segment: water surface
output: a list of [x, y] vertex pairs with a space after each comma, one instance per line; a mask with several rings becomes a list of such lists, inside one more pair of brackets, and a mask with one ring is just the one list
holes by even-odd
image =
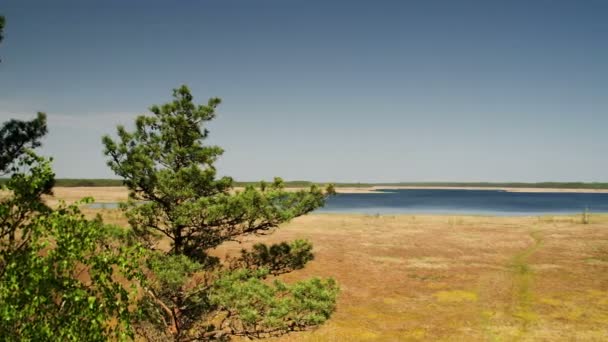
[[608, 212], [608, 193], [575, 193], [511, 192], [500, 190], [424, 189], [386, 189], [365, 193], [342, 193], [329, 198], [325, 207], [317, 210], [317, 212], [374, 214], [462, 214], [485, 215], [540, 215], [581, 213], [586, 209], [592, 212]]

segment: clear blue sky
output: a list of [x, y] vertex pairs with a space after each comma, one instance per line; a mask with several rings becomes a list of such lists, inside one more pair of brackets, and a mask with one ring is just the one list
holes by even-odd
[[294, 0], [190, 1], [55, 1], [1, 0], [0, 12], [7, 17], [6, 38], [0, 46], [0, 119], [32, 117], [37, 110], [49, 113], [50, 132], [41, 151], [54, 157], [58, 177], [113, 177], [105, 165], [100, 136], [115, 132], [116, 123], [130, 124], [135, 115], [170, 99], [171, 88], [187, 83], [200, 103], [215, 95], [224, 99], [215, 121], [210, 125], [212, 140], [227, 150], [219, 165], [220, 172], [242, 180], [259, 180], [279, 176], [291, 180], [383, 182], [388, 181], [608, 181], [608, 0], [449, 1], [298, 1]]

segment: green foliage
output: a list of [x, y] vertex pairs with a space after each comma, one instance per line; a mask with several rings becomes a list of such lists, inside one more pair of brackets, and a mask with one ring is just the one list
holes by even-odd
[[16, 171], [15, 169], [10, 170], [13, 161], [25, 153], [27, 149], [32, 149], [40, 146], [40, 138], [44, 136], [47, 132], [46, 117], [45, 113], [38, 113], [37, 118], [30, 121], [11, 120], [4, 123], [0, 129], [0, 174], [5, 172]]
[[25, 121], [11, 120], [3, 124], [0, 130], [0, 172], [12, 172], [11, 177], [1, 188], [8, 191], [13, 195], [0, 201], [0, 259], [0, 272], [6, 265], [5, 259], [14, 252], [27, 247], [27, 242], [31, 239], [32, 231], [24, 228], [33, 213], [45, 213], [50, 210], [41, 200], [41, 195], [50, 194], [54, 183], [54, 174], [50, 165], [50, 161], [35, 155], [28, 147], [35, 147], [40, 145], [39, 139], [46, 133], [46, 118], [44, 114], [39, 113], [37, 118], [31, 121]]
[[231, 263], [233, 268], [244, 268], [251, 269], [264, 268], [269, 270], [269, 272], [275, 275], [303, 268], [307, 262], [313, 260], [314, 256], [312, 253], [312, 244], [306, 240], [296, 240], [290, 243], [283, 242], [269, 246], [262, 243], [254, 245], [251, 251], [241, 250], [240, 258], [234, 259]]
[[28, 229], [24, 229], [24, 226], [30, 218], [33, 213], [45, 213], [51, 210], [41, 201], [41, 195], [50, 193], [53, 183], [54, 174], [51, 168], [49, 161], [37, 156], [31, 152], [28, 152], [18, 158], [10, 168], [14, 171], [21, 169], [29, 169], [29, 173], [21, 173], [17, 172], [13, 173], [10, 179], [3, 188], [11, 192], [13, 195], [5, 199], [0, 202], [0, 259], [0, 271], [3, 266], [3, 260], [5, 256], [19, 249], [28, 246], [23, 243], [18, 243], [18, 240], [28, 242], [33, 232]]
[[263, 269], [255, 271], [243, 269], [224, 274], [214, 285], [210, 292], [210, 301], [226, 312], [226, 318], [220, 324], [220, 331], [228, 330], [235, 335], [244, 335], [252, 337], [265, 337], [270, 335], [283, 333], [292, 330], [299, 330], [325, 322], [335, 309], [335, 303], [339, 288], [333, 279], [323, 280], [316, 278], [300, 282], [290, 286], [280, 281], [276, 280], [271, 284], [262, 281], [268, 272]]
[[123, 279], [132, 280], [139, 275], [137, 263], [141, 251], [134, 247], [110, 247], [111, 242], [104, 233], [103, 224], [99, 221], [87, 221], [75, 206], [61, 208], [33, 218], [23, 229], [29, 232], [30, 239], [25, 247], [3, 256], [3, 267], [0, 285], [0, 335], [12, 340], [24, 339], [54, 341], [74, 340], [102, 341], [110, 337], [122, 339], [132, 337], [131, 326], [132, 314], [129, 310], [129, 292], [116, 280], [115, 272], [119, 273]]
[[202, 269], [203, 265], [183, 255], [167, 255], [160, 253], [155, 253], [147, 260], [148, 266], [153, 273], [156, 281], [151, 286], [162, 296], [170, 297], [178, 293], [189, 279], [192, 274]]
[[134, 245], [124, 245], [114, 239], [114, 233], [99, 220], [86, 220], [76, 205], [68, 206], [62, 204], [56, 209], [48, 208], [41, 200], [42, 194], [49, 194], [55, 181], [49, 160], [36, 156], [29, 148], [38, 146], [40, 137], [46, 132], [45, 117], [40, 114], [37, 119], [27, 122], [13, 120], [3, 125], [0, 131], [0, 157], [2, 170], [11, 172], [11, 177], [2, 187], [9, 195], [0, 201], [0, 336], [7, 341], [33, 340], [38, 341], [104, 341], [110, 338], [122, 340], [133, 337], [131, 323], [133, 316], [130, 307], [130, 293], [121, 281], [131, 282], [141, 278], [138, 265], [142, 250]]
[[0, 219], [1, 224], [0, 250], [0, 335], [9, 340], [104, 340], [110, 336], [123, 339], [132, 335], [130, 323], [132, 319], [129, 309], [129, 292], [117, 281], [116, 272], [123, 279], [132, 280], [139, 275], [138, 262], [141, 251], [135, 246], [124, 246], [115, 241], [100, 220], [86, 220], [75, 205], [65, 206], [52, 210], [42, 204], [39, 197], [42, 189], [46, 189], [53, 175], [48, 161], [30, 154], [23, 158], [31, 168], [29, 174], [14, 174], [7, 187], [14, 195], [0, 203]]
[[[149, 271], [147, 293], [140, 301], [140, 306], [145, 320], [140, 321], [141, 333], [149, 339], [149, 334], [162, 335], [164, 331], [170, 330], [177, 340], [182, 334], [190, 329], [192, 325], [200, 316], [204, 312], [209, 310], [209, 304], [203, 290], [210, 280], [202, 278], [193, 278], [194, 274], [203, 270], [205, 266], [183, 255], [168, 255], [156, 252], [151, 254], [147, 261]], [[145, 322], [153, 324], [145, 329]], [[202, 277], [206, 273], [201, 273]]]

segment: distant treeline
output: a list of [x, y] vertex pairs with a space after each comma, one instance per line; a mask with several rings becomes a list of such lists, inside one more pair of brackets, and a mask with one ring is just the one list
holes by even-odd
[[[535, 183], [513, 182], [491, 183], [493, 182], [400, 182], [396, 183], [333, 183], [337, 187], [364, 187], [381, 186], [385, 187], [396, 186], [412, 186], [435, 187], [499, 187], [522, 188], [550, 188], [573, 189], [608, 189], [608, 183], [601, 183], [595, 182], [591, 183], [579, 182], [543, 182]], [[56, 179], [56, 186], [69, 187], [98, 187], [119, 186], [123, 185], [122, 180], [118, 179]], [[307, 187], [314, 184], [323, 185], [327, 183], [317, 183], [306, 181], [284, 181], [285, 187]], [[258, 185], [260, 182], [240, 182], [236, 181], [234, 186], [241, 187], [251, 185]], [[5, 183], [8, 179], [0, 177], [0, 184]]]
[[[123, 185], [123, 181], [119, 179], [55, 179], [55, 186], [66, 187], [100, 187], [121, 186]], [[4, 183], [9, 179], [5, 178], [0, 179], [0, 184]]]

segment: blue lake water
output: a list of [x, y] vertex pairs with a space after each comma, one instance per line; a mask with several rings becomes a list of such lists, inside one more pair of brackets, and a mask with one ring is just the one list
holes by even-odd
[[[608, 193], [540, 193], [510, 192], [498, 190], [474, 190], [406, 189], [388, 189], [365, 193], [344, 193], [333, 196], [328, 199], [326, 206], [315, 211], [321, 213], [395, 214], [457, 214], [518, 216], [525, 215], [546, 215], [582, 213], [586, 208], [590, 212], [608, 212]], [[117, 203], [93, 203], [88, 207], [112, 209], [117, 207]]]
[[329, 198], [325, 207], [316, 212], [341, 213], [386, 214], [463, 214], [486, 215], [536, 215], [581, 213], [587, 209], [591, 212], [608, 212], [608, 193], [542, 193], [510, 192], [499, 190], [474, 190], [406, 189], [388, 189], [365, 193], [338, 194]]

